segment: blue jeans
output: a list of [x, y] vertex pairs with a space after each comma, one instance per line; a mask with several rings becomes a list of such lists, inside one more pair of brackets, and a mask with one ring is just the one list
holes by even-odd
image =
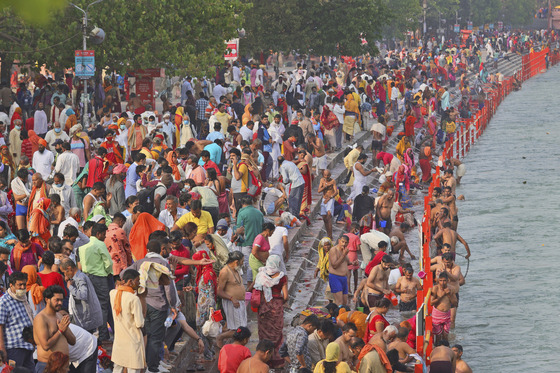
[[7, 359], [15, 361], [17, 367], [23, 367], [29, 369], [30, 371], [34, 371], [35, 365], [33, 358], [33, 350], [29, 350], [22, 348], [14, 348], [10, 349], [7, 349]]
[[297, 187], [292, 187], [288, 198], [289, 208], [290, 211], [294, 216], [299, 217], [303, 196], [305, 185], [306, 184], [303, 184]]
[[160, 349], [162, 348], [166, 330], [164, 323], [168, 315], [168, 310], [161, 311], [154, 308], [147, 304], [147, 312], [145, 322], [145, 328], [147, 336], [146, 353], [146, 359], [149, 372], [156, 372], [159, 370], [160, 358]]

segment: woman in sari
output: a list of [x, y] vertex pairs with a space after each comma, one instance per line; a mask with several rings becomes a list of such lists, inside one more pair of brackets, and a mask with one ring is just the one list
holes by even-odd
[[4, 167], [3, 171], [0, 174], [8, 183], [15, 177], [15, 165], [11, 155], [7, 146], [3, 144], [0, 148], [1, 161]]
[[38, 275], [35, 267], [31, 265], [27, 265], [22, 268], [21, 272], [27, 274], [27, 280], [26, 289], [29, 303], [33, 312], [34, 318], [41, 310], [45, 308], [45, 303], [43, 297], [43, 291], [46, 289], [41, 285], [41, 281]]
[[41, 197], [38, 202], [35, 209], [31, 213], [29, 220], [29, 231], [32, 237], [32, 241], [37, 243], [46, 248], [46, 244], [51, 236], [50, 229], [50, 219], [49, 215], [47, 211], [50, 205], [51, 201], [49, 198]]
[[39, 142], [41, 139], [33, 130], [29, 130], [28, 133], [28, 138], [31, 144], [31, 146], [32, 154], [33, 154], [38, 150]]
[[[205, 345], [204, 355], [204, 359], [208, 360], [212, 360], [215, 354], [212, 347], [212, 341], [202, 334], [202, 327], [206, 321], [211, 317], [211, 309], [216, 309], [216, 305], [217, 277], [212, 264], [208, 264], [206, 265], [200, 265], [196, 266], [196, 284], [198, 297], [197, 302], [196, 322], [198, 333]], [[204, 250], [199, 250], [192, 257], [193, 260], [211, 259], [210, 255]]]
[[398, 159], [402, 162], [404, 162], [404, 155], [407, 149], [411, 147], [410, 141], [407, 136], [403, 136], [399, 142], [396, 147], [396, 154]]
[[243, 127], [247, 122], [252, 120], [253, 118], [253, 109], [251, 104], [250, 103], [245, 105], [244, 113], [242, 116], [242, 123]]
[[422, 182], [426, 183], [430, 182], [432, 177], [431, 174], [431, 162], [432, 154], [430, 146], [426, 146], [420, 151], [419, 160], [419, 164], [422, 171]]
[[255, 279], [254, 288], [262, 292], [261, 303], [258, 312], [258, 334], [260, 340], [267, 339], [273, 342], [275, 346], [274, 353], [269, 363], [270, 368], [276, 368], [281, 366], [284, 362], [278, 352], [283, 340], [284, 312], [284, 304], [288, 299], [288, 283], [286, 275], [280, 269], [281, 258], [276, 255], [270, 255], [267, 260], [265, 266], [260, 268]]
[[332, 342], [327, 345], [325, 352], [325, 359], [319, 361], [314, 369], [314, 373], [351, 373], [352, 371], [348, 364], [349, 363], [340, 360], [340, 345], [336, 342]]
[[168, 164], [172, 169], [172, 174], [176, 182], [182, 179], [181, 169], [177, 160], [177, 154], [173, 151], [169, 151], [166, 157], [167, 162], [168, 160]]
[[147, 251], [146, 246], [148, 242], [150, 234], [157, 230], [166, 231], [166, 226], [157, 219], [148, 213], [140, 213], [130, 232], [129, 240], [134, 261], [137, 261], [145, 257]]
[[216, 196], [218, 200], [219, 206], [219, 214], [225, 213], [229, 214], [228, 194], [225, 186], [226, 184], [226, 180], [224, 176], [218, 176], [215, 169], [209, 168], [207, 171], [207, 176], [206, 185]]
[[312, 202], [312, 171], [307, 162], [304, 158], [300, 156], [300, 157], [296, 163], [304, 179], [305, 183], [303, 195], [302, 202], [300, 209], [300, 215], [306, 215], [308, 212]]
[[344, 104], [345, 110], [343, 128], [344, 133], [346, 133], [346, 139], [351, 140], [354, 134], [354, 129], [356, 121], [359, 121], [360, 117], [360, 112], [358, 103], [354, 100], [354, 96], [351, 94], [346, 95], [346, 103]]
[[9, 250], [11, 252], [15, 245], [18, 241], [16, 236], [11, 232], [6, 222], [0, 220], [0, 248], [5, 248]]

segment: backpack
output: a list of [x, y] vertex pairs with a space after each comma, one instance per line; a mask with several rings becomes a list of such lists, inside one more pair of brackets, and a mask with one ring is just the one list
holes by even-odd
[[248, 165], [245, 162], [241, 162], [241, 164], [245, 164], [248, 170], [249, 175], [249, 185], [247, 189], [247, 194], [252, 197], [258, 196], [261, 192], [262, 188], [262, 183], [255, 175], [250, 169]]
[[445, 129], [448, 134], [453, 133], [456, 131], [456, 126], [455, 122], [451, 121], [449, 121], [446, 123], [446, 127]]
[[33, 100], [30, 92], [26, 90], [23, 96], [22, 103], [24, 107], [30, 107], [32, 104]]
[[155, 207], [155, 192], [158, 186], [157, 185], [155, 186], [146, 188], [138, 192], [136, 196], [138, 197], [139, 203], [143, 208], [145, 212], [147, 212], [151, 214], [153, 214]]

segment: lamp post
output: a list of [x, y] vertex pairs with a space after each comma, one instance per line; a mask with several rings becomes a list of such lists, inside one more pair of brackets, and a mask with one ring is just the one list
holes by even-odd
[[[83, 13], [82, 25], [83, 41], [83, 51], [87, 50], [87, 31], [88, 13], [89, 7], [96, 4], [101, 2], [105, 0], [97, 0], [89, 4], [88, 4], [85, 10], [74, 4], [70, 2], [70, 6], [71, 5]], [[82, 94], [81, 101], [84, 106], [82, 117], [82, 123], [84, 130], [89, 123], [88, 114], [88, 105], [89, 103], [87, 86], [88, 88], [88, 80], [87, 77], [84, 81], [84, 90]]]

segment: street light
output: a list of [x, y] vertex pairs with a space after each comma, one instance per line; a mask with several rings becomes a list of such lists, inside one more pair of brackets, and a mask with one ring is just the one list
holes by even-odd
[[[87, 5], [86, 9], [84, 10], [78, 6], [73, 3], [68, 3], [83, 13], [82, 27], [83, 39], [83, 51], [87, 50], [87, 31], [88, 13], [89, 7], [96, 4], [101, 2], [105, 0], [97, 0]], [[82, 122], [84, 130], [89, 123], [87, 114], [88, 110], [88, 105], [89, 101], [88, 98], [87, 83], [88, 79], [86, 78], [84, 81], [84, 89], [81, 100], [84, 105], [83, 113], [82, 118]]]

